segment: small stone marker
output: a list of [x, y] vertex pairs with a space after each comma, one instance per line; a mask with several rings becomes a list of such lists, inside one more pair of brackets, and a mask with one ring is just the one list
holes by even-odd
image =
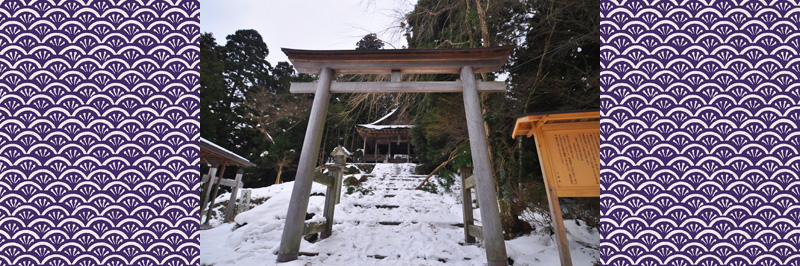
[[237, 205], [236, 214], [237, 214], [241, 213], [250, 209], [251, 201], [251, 194], [252, 190], [248, 189], [246, 189], [241, 191], [241, 195], [239, 199], [239, 204]]

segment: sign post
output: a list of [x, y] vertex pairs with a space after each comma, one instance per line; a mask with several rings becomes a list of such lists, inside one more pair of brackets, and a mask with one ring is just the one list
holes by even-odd
[[562, 266], [571, 266], [572, 262], [558, 197], [600, 197], [600, 191], [599, 170], [600, 166], [599, 153], [599, 112], [552, 113], [534, 114], [518, 117], [516, 123], [512, 137], [523, 136], [534, 137], [536, 144], [545, 185], [560, 259]]

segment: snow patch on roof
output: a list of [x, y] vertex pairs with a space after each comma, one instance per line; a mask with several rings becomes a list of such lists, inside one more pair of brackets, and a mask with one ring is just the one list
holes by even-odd
[[210, 145], [223, 151], [224, 152], [225, 152], [230, 156], [232, 156], [247, 162], [251, 162], [243, 157], [242, 157], [237, 154], [222, 147], [216, 144], [201, 137], [200, 136], [200, 141], [206, 144]]
[[350, 155], [352, 155], [352, 153], [344, 147], [342, 146], [338, 146], [341, 147], [344, 152], [349, 156]]
[[380, 122], [381, 122], [389, 117], [395, 113], [399, 108], [400, 107], [395, 107], [394, 109], [389, 112], [389, 113], [375, 121], [367, 125], [375, 125]]
[[360, 124], [356, 125], [358, 126], [371, 129], [384, 129], [407, 128], [411, 128], [414, 126], [412, 125], [379, 125], [377, 124], [385, 120], [391, 116], [398, 110], [399, 110], [399, 107], [396, 107], [389, 112], [389, 113], [375, 121], [371, 123], [367, 124]]
[[403, 128], [411, 128], [414, 126], [412, 125], [376, 125], [364, 124], [360, 124], [358, 125], [365, 128], [376, 129], [384, 129]]

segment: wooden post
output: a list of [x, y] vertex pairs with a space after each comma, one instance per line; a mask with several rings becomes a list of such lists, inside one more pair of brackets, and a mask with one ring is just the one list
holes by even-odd
[[314, 175], [314, 169], [319, 151], [323, 128], [330, 98], [330, 85], [333, 78], [333, 71], [327, 67], [323, 67], [320, 73], [318, 85], [311, 109], [310, 116], [298, 165], [295, 182], [293, 188], [278, 254], [277, 262], [285, 262], [295, 260], [298, 256], [302, 235], [305, 227], [304, 223]]
[[410, 138], [407, 142], [407, 163], [410, 163], [411, 154], [410, 145]]
[[236, 201], [238, 194], [239, 189], [240, 189], [239, 185], [241, 181], [243, 173], [243, 170], [240, 168], [237, 172], [236, 176], [235, 177], [235, 185], [232, 189], [231, 195], [227, 207], [226, 205], [224, 221], [226, 222], [233, 216], [236, 205]]
[[220, 185], [222, 180], [223, 176], [227, 163], [225, 161], [219, 171], [217, 182], [214, 186], [214, 190], [212, 195], [209, 199], [208, 202], [208, 207], [206, 213], [206, 219], [204, 223], [204, 225], [209, 225], [209, 221], [211, 218], [214, 202], [218, 194]]
[[204, 213], [207, 202], [210, 196], [211, 191], [213, 182], [218, 168], [218, 165], [211, 165], [208, 174], [209, 178], [205, 185], [205, 192], [201, 200], [200, 211], [200, 217], [202, 217]]
[[556, 238], [556, 243], [560, 260], [562, 266], [572, 266], [572, 262], [565, 227], [563, 223], [563, 219], [557, 192], [554, 188], [555, 184], [550, 184], [545, 165], [549, 164], [549, 157], [542, 157], [541, 155], [542, 151], [548, 148], [545, 144], [539, 141], [544, 137], [540, 133], [541, 131], [536, 130], [535, 137], [535, 141], [539, 155], [545, 187], [551, 214], [551, 220]]
[[461, 183], [462, 189], [462, 204], [464, 232], [465, 238], [465, 243], [475, 243], [475, 237], [469, 234], [469, 226], [474, 225], [473, 216], [472, 201], [471, 192], [470, 188], [466, 187], [465, 181], [471, 174], [470, 168], [460, 168]]
[[[413, 154], [411, 149], [410, 148], [410, 143], [409, 145], [409, 156], [410, 158]], [[410, 138], [409, 141], [410, 142]]]
[[378, 161], [378, 140], [376, 137], [375, 142], [375, 143], [374, 147], [375, 145], [374, 154], [375, 162], [377, 165]]
[[363, 141], [362, 156], [361, 161], [362, 163], [366, 163], [366, 159], [365, 161], [366, 155], [366, 150], [367, 138], [366, 133], [363, 139], [364, 143]]
[[506, 249], [504, 241], [498, 205], [488, 152], [488, 147], [481, 113], [480, 102], [472, 66], [463, 66], [460, 72], [460, 77], [463, 84], [463, 95], [472, 157], [476, 184], [477, 197], [481, 206], [480, 210], [488, 265], [508, 265]]
[[392, 158], [391, 149], [392, 144], [391, 141], [388, 144], [388, 150], [386, 162], [389, 163]]

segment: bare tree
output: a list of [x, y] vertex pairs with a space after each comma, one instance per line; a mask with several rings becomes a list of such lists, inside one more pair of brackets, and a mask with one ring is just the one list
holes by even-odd
[[[272, 134], [279, 134], [286, 131], [298, 125], [308, 111], [308, 107], [311, 103], [307, 97], [298, 96], [290, 94], [282, 95], [274, 91], [263, 88], [253, 93], [251, 93], [246, 97], [245, 106], [251, 110], [247, 115], [252, 120], [257, 122], [256, 127], [270, 143], [275, 143]], [[276, 124], [280, 121], [285, 121], [289, 124], [289, 128], [278, 128]]]

